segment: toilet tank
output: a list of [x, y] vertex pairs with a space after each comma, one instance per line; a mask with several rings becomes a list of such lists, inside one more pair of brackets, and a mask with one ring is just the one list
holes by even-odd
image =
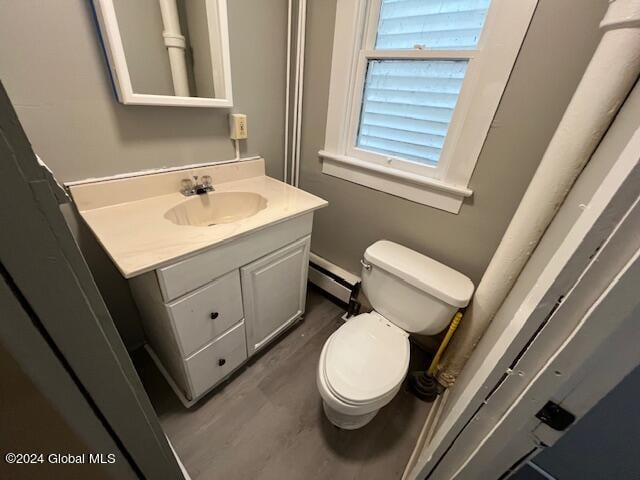
[[447, 327], [454, 314], [459, 308], [467, 306], [475, 288], [470, 279], [464, 275], [432, 259], [403, 246], [386, 240], [381, 240], [368, 247], [364, 255], [364, 265], [362, 271], [362, 289], [375, 310], [397, 326], [410, 333], [429, 335], [437, 334]]

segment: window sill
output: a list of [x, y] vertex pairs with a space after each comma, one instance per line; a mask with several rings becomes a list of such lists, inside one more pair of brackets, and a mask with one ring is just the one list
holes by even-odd
[[437, 180], [415, 174], [381, 166], [343, 155], [335, 154], [321, 150], [318, 155], [323, 159], [322, 172], [348, 181], [381, 191], [425, 205], [431, 206], [454, 214], [458, 214], [464, 198], [471, 196], [473, 192], [467, 188], [448, 184]]

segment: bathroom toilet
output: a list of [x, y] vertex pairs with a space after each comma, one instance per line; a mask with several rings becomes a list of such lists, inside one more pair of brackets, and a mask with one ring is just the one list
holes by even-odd
[[329, 337], [322, 350], [317, 373], [317, 383], [326, 415], [333, 424], [344, 429], [357, 429], [371, 421], [379, 410], [393, 399], [400, 388], [408, 370], [410, 354], [409, 334], [435, 335], [446, 328], [457, 309], [467, 305], [474, 290], [472, 282], [464, 275], [434, 260], [393, 242], [381, 240], [368, 247], [364, 255], [362, 274], [362, 288], [373, 308], [373, 312], [360, 314], [350, 319]]

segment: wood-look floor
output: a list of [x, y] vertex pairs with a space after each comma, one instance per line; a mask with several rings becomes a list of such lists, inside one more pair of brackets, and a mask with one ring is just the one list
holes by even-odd
[[[342, 309], [310, 286], [305, 318], [272, 346], [252, 360], [230, 379], [190, 409], [185, 409], [175, 396], [143, 349], [133, 358], [165, 431], [193, 480], [223, 479], [228, 480], [243, 479], [283, 480], [294, 479], [378, 479], [391, 480], [400, 478], [428, 412], [430, 405], [415, 398], [404, 386], [391, 403], [382, 409], [370, 424], [356, 431], [344, 431], [335, 427], [325, 418], [316, 384], [316, 370], [321, 350], [325, 341], [341, 324]], [[412, 346], [412, 366], [422, 366], [427, 359], [424, 353]]]

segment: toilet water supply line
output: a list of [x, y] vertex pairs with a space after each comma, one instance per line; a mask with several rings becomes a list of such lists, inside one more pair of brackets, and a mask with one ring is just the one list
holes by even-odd
[[439, 348], [434, 356], [430, 365], [427, 371], [427, 375], [430, 377], [434, 377], [437, 372], [437, 367], [440, 359], [442, 355], [449, 343], [459, 325], [463, 315], [462, 312], [456, 312], [443, 339], [440, 344]]
[[437, 381], [446, 388], [453, 384], [484, 333], [508, 294], [577, 177], [588, 161], [638, 77], [640, 70], [640, 0], [614, 0], [610, 5], [600, 25], [604, 34], [568, 106], [532, 180], [479, 284], [457, 332], [438, 367]]
[[190, 96], [185, 53], [186, 44], [185, 37], [182, 35], [181, 30], [176, 0], [158, 0], [160, 7], [162, 20], [164, 29], [163, 34], [164, 43], [167, 49], [175, 96]]

